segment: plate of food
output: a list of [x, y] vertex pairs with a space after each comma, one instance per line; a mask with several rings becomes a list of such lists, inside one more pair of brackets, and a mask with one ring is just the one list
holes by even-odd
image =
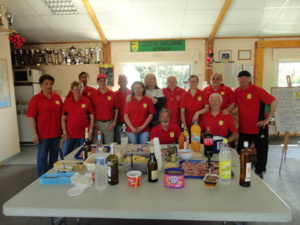
[[[184, 170], [184, 174], [185, 178], [198, 178], [203, 179], [205, 175], [209, 173], [208, 166], [208, 162], [205, 160], [182, 160], [179, 162], [180, 168], [182, 168]], [[211, 173], [214, 174], [218, 174], [219, 172], [219, 162], [217, 161], [211, 161]]]

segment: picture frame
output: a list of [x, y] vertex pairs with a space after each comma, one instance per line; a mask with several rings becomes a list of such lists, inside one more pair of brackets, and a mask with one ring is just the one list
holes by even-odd
[[222, 61], [230, 61], [232, 58], [232, 54], [231, 50], [220, 50], [219, 53], [219, 60]]
[[4, 59], [0, 58], [0, 108], [6, 107], [10, 107], [11, 105], [10, 97], [9, 82], [8, 76], [7, 63], [6, 59]]
[[251, 50], [239, 50], [238, 53], [238, 60], [251, 60]]

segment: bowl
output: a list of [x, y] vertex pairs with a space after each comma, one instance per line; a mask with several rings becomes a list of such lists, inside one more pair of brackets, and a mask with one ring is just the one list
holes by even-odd
[[180, 149], [182, 150], [178, 150], [178, 153], [181, 159], [186, 160], [190, 159], [192, 157], [193, 153], [193, 151], [189, 149]]

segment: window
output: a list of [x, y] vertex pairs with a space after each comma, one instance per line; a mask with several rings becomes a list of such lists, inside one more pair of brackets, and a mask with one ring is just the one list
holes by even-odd
[[286, 87], [287, 85], [286, 75], [290, 75], [292, 86], [300, 86], [300, 62], [279, 62], [278, 65], [278, 75], [277, 86], [280, 87]]
[[128, 81], [128, 88], [130, 88], [133, 82], [136, 81], [144, 81], [144, 77], [145, 77], [147, 73], [153, 73], [156, 75], [158, 86], [161, 88], [166, 87], [166, 85], [167, 77], [172, 75], [176, 77], [177, 78], [178, 86], [183, 88], [185, 86], [184, 85], [183, 81], [187, 81], [190, 75], [192, 70], [191, 65], [193, 64], [189, 63], [125, 63], [127, 64], [123, 64], [123, 74], [127, 75]]

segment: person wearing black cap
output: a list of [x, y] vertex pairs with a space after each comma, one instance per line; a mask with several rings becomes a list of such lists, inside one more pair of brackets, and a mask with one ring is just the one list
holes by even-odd
[[[239, 87], [235, 89], [234, 93], [235, 95], [239, 113], [239, 134], [238, 145], [237, 150], [239, 154], [243, 147], [243, 142], [248, 141], [250, 146], [253, 141], [255, 146], [257, 154], [257, 162], [255, 166], [255, 172], [259, 177], [263, 179], [263, 173], [266, 172], [266, 168], [268, 153], [268, 147], [269, 143], [268, 136], [268, 124], [274, 113], [276, 109], [278, 102], [273, 96], [263, 89], [259, 87], [252, 84], [251, 79], [251, 74], [247, 71], [243, 70], [238, 75], [238, 79]], [[270, 109], [268, 114], [265, 113], [265, 105], [270, 105]]]

